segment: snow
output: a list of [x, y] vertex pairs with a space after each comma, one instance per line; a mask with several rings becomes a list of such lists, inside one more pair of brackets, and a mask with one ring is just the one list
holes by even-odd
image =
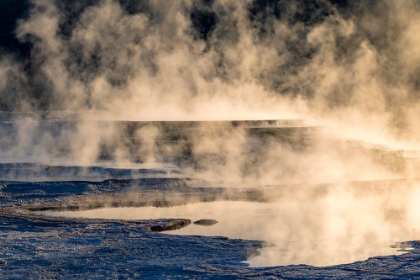
[[[77, 206], [83, 208], [83, 202], [90, 202], [104, 195], [122, 195], [136, 183], [138, 191], [150, 194], [143, 199], [154, 197], [159, 199], [176, 198], [175, 194], [204, 197], [215, 190], [207, 185], [198, 190], [196, 186], [178, 185], [174, 184], [174, 179], [161, 179], [157, 181], [146, 179], [142, 181], [137, 180], [93, 182], [46, 182], [42, 183], [10, 182], [3, 182], [0, 217], [0, 278], [5, 279], [69, 278], [69, 276], [77, 278], [164, 278], [168, 277], [211, 278], [237, 277], [248, 278], [289, 278], [302, 279], [337, 278], [352, 278], [357, 277], [390, 279], [411, 278], [420, 277], [420, 246], [417, 241], [398, 243], [397, 248], [414, 248], [401, 255], [379, 256], [352, 263], [325, 267], [317, 267], [306, 265], [296, 265], [260, 268], [254, 268], [243, 262], [255, 255], [264, 244], [260, 241], [254, 241], [211, 236], [186, 236], [162, 234], [148, 231], [155, 224], [172, 222], [166, 219], [134, 221], [52, 217], [38, 215], [30, 211], [45, 208], [68, 207], [78, 201]], [[94, 190], [88, 188], [89, 183], [98, 187]], [[242, 196], [239, 190], [236, 195]]]
[[[153, 278], [157, 279], [174, 278], [198, 278], [303, 279], [338, 278], [395, 279], [420, 277], [420, 242], [416, 241], [417, 231], [412, 223], [405, 224], [399, 232], [401, 223], [395, 220], [396, 227], [392, 227], [395, 239], [385, 239], [380, 251], [354, 258], [352, 251], [344, 250], [352, 247], [352, 239], [340, 238], [341, 245], [332, 239], [305, 239], [298, 228], [293, 228], [289, 231], [294, 234], [293, 245], [276, 252], [270, 267], [254, 267], [268, 264], [262, 258], [270, 255], [271, 245], [277, 241], [267, 238], [271, 226], [282, 224], [280, 220], [270, 220], [262, 226], [256, 224], [259, 235], [230, 235], [223, 231], [211, 233], [210, 229], [223, 225], [221, 217], [218, 224], [208, 227], [190, 225], [178, 231], [156, 232], [150, 229], [164, 229], [181, 227], [195, 221], [193, 217], [152, 217], [141, 220], [124, 220], [120, 217], [92, 218], [52, 216], [42, 215], [39, 211], [78, 211], [105, 208], [168, 207], [220, 200], [253, 203], [259, 202], [266, 206], [274, 199], [282, 198], [283, 208], [275, 210], [286, 214], [275, 217], [296, 220], [296, 225], [305, 226], [305, 220], [295, 216], [289, 209], [302, 207], [302, 201], [293, 206], [293, 201], [287, 202], [291, 193], [304, 193], [312, 199], [338, 189], [335, 184], [309, 185], [305, 184], [257, 185], [252, 182], [223, 181], [218, 178], [196, 177], [185, 174], [174, 164], [115, 164], [103, 162], [91, 165], [69, 161], [53, 160], [30, 161], [30, 157], [20, 159], [3, 157], [0, 167], [0, 279], [54, 279]], [[400, 215], [398, 206], [401, 201], [392, 199], [393, 189], [399, 194], [406, 194], [406, 208], [413, 222], [420, 218], [416, 213], [420, 192], [415, 192], [419, 180], [406, 178], [380, 181], [357, 181], [347, 183], [356, 195], [375, 197], [378, 190], [386, 194], [379, 208], [390, 208], [384, 221], [391, 221]], [[303, 258], [288, 261], [281, 253], [287, 251], [297, 256], [308, 254], [307, 245], [310, 241], [320, 252], [327, 247], [335, 253], [334, 265], [309, 261]], [[340, 229], [340, 216], [355, 209], [362, 215], [352, 217], [351, 223], [363, 222], [368, 213], [375, 213], [376, 204], [366, 208], [360, 207], [356, 199], [352, 205], [335, 203], [332, 208], [338, 216], [331, 220], [336, 228]], [[369, 242], [372, 235], [366, 235], [368, 228], [379, 236], [385, 232], [380, 220], [364, 228], [361, 236]], [[11, 123], [4, 122], [0, 127], [5, 134], [18, 137]], [[269, 142], [260, 142], [254, 139], [253, 148], [257, 152], [263, 145], [271, 147]], [[46, 122], [45, 127], [67, 127], [64, 123]], [[317, 207], [308, 207], [308, 215], [317, 218]], [[189, 229], [208, 230], [181, 235], [183, 230]], [[2, 143], [5, 151], [14, 144], [14, 140]], [[227, 216], [235, 214], [232, 209], [221, 214]], [[249, 212], [243, 220], [254, 221]], [[365, 147], [365, 151], [375, 152], [375, 148]], [[312, 261], [322, 254], [315, 254]]]

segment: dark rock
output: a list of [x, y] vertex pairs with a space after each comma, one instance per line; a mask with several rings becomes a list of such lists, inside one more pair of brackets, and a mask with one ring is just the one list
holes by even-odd
[[194, 224], [199, 225], [206, 226], [210, 226], [214, 225], [218, 223], [219, 222], [213, 219], [201, 219], [196, 221], [195, 220]]
[[151, 226], [149, 229], [152, 232], [159, 232], [171, 230], [176, 230], [187, 226], [191, 224], [191, 220], [187, 219], [182, 219], [184, 220], [179, 220], [168, 222], [161, 224]]

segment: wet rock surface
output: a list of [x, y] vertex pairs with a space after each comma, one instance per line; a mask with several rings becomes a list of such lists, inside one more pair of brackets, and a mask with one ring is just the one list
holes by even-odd
[[[49, 182], [45, 183], [3, 182], [0, 215], [0, 279], [36, 279], [43, 278], [66, 279], [70, 275], [77, 278], [157, 278], [176, 277], [211, 278], [237, 277], [250, 279], [285, 278], [303, 279], [338, 278], [346, 278], [395, 279], [420, 277], [420, 249], [416, 241], [402, 243], [396, 246], [413, 248], [403, 255], [371, 258], [365, 261], [329, 267], [315, 267], [303, 265], [263, 268], [252, 268], [243, 263], [247, 258], [256, 255], [264, 243], [260, 241], [239, 240], [220, 237], [188, 236], [166, 235], [149, 231], [153, 228], [159, 230], [186, 225], [189, 221], [177, 220], [155, 220], [129, 221], [52, 217], [42, 216], [31, 211], [44, 208], [76, 208], [80, 209], [92, 207], [93, 202], [110, 200], [115, 203], [136, 204], [157, 203], [176, 204], [177, 197], [201, 200], [211, 200], [214, 193], [234, 196], [222, 188], [206, 188], [202, 181], [200, 189], [189, 185], [171, 185], [172, 179], [155, 184], [136, 181], [134, 190], [132, 181], [105, 181], [97, 184], [95, 189], [88, 188], [89, 182]], [[247, 197], [248, 191], [241, 192], [235, 191], [236, 199]], [[137, 192], [143, 196], [132, 196]], [[200, 220], [206, 224], [210, 221]]]
[[[349, 278], [383, 279], [420, 278], [420, 248], [417, 241], [401, 241], [396, 247], [406, 251], [404, 255], [370, 258], [365, 261], [327, 267], [317, 267], [302, 265], [262, 268], [251, 268], [244, 261], [259, 254], [259, 249], [268, 245], [262, 241], [241, 240], [218, 237], [165, 235], [158, 233], [190, 225], [191, 221], [184, 219], [140, 220], [130, 221], [99, 219], [48, 217], [35, 212], [45, 210], [85, 210], [106, 207], [134, 207], [149, 206], [168, 207], [188, 203], [221, 200], [238, 200], [266, 202], [276, 198], [285, 198], [292, 192], [304, 191], [308, 199], [321, 197], [335, 186], [330, 184], [307, 186], [303, 184], [257, 186], [231, 189], [226, 183], [186, 177], [174, 167], [159, 168], [131, 167], [117, 168], [107, 165], [90, 166], [64, 165], [28, 162], [10, 163], [0, 163], [0, 279], [68, 279], [70, 275], [75, 279], [98, 278], [193, 278], [302, 279]], [[283, 145], [292, 151], [304, 152], [314, 146], [314, 138], [321, 139], [323, 143], [345, 154], [366, 155], [393, 170], [403, 173], [406, 165], [418, 166], [418, 155], [411, 157], [404, 153], [357, 141], [328, 139], [329, 130], [324, 127], [307, 127], [299, 120], [283, 122], [269, 120], [261, 122], [249, 121], [228, 123], [229, 127], [244, 129], [250, 137], [247, 141], [249, 155], [258, 159], [261, 151], [270, 152], [272, 147]], [[193, 134], [202, 134], [206, 137], [206, 126], [214, 123], [181, 122], [152, 123], [166, 127], [158, 145], [171, 145], [179, 150], [178, 154], [167, 156], [176, 163], [197, 165], [195, 161], [191, 160], [189, 140]], [[385, 191], [409, 184], [406, 179], [377, 181], [349, 182], [351, 189], [363, 196], [366, 192]], [[52, 131], [70, 129], [75, 125], [72, 121], [59, 122], [46, 119], [39, 123], [39, 130]], [[120, 122], [119, 126], [128, 140], [139, 127], [151, 124]], [[12, 138], [17, 135], [16, 127], [7, 120], [0, 124], [0, 129]], [[216, 220], [202, 219], [193, 223], [208, 226], [215, 224]], [[15, 140], [3, 144], [7, 147], [13, 147]], [[101, 154], [104, 159], [113, 156]], [[215, 124], [225, 126], [226, 122]]]
[[214, 225], [218, 223], [219, 222], [213, 219], [201, 219], [193, 222], [195, 223], [193, 224], [204, 226], [210, 226]]
[[149, 229], [152, 232], [160, 232], [172, 230], [176, 230], [187, 226], [191, 224], [191, 221], [187, 219], [183, 219], [185, 220], [177, 220], [156, 225], [151, 226]]

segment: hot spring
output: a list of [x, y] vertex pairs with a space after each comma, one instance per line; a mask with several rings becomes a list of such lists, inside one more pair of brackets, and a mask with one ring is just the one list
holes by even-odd
[[416, 239], [419, 235], [420, 214], [417, 208], [420, 201], [420, 187], [417, 186], [404, 191], [405, 195], [397, 200], [390, 191], [361, 196], [338, 187], [322, 198], [298, 200], [293, 198], [267, 203], [244, 201], [218, 201], [193, 203], [170, 207], [130, 207], [106, 208], [83, 211], [43, 211], [38, 213], [55, 216], [134, 220], [180, 218], [190, 219], [193, 223], [178, 230], [163, 232], [166, 234], [216, 236], [225, 236], [232, 239], [263, 240], [268, 245], [261, 250], [261, 254], [248, 260], [249, 265], [257, 267], [302, 264], [317, 266], [328, 266], [365, 260], [370, 257], [401, 254], [405, 252], [392, 246], [397, 242]]

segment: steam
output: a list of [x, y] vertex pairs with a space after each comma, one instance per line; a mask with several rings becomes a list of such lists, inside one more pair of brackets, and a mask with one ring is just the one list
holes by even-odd
[[[169, 156], [185, 149], [178, 131], [166, 131], [163, 125], [151, 121], [275, 119], [305, 119], [303, 126], [320, 125], [331, 127], [315, 136], [310, 148], [300, 153], [298, 148], [272, 139], [260, 143], [247, 135], [249, 128], [217, 123], [202, 123], [195, 127], [187, 127], [191, 160], [183, 167], [186, 174], [209, 179], [251, 183], [253, 187], [262, 185], [309, 184], [396, 178], [402, 175], [375, 161], [375, 156], [345, 148], [361, 140], [378, 145], [373, 151], [388, 151], [383, 145], [397, 149], [418, 149], [419, 89], [420, 53], [417, 49], [420, 5], [417, 1], [352, 1], [344, 5], [325, 0], [312, 1], [208, 0], [178, 0], [119, 1], [115, 0], [76, 1], [71, 5], [52, 0], [33, 0], [28, 16], [19, 20], [15, 32], [18, 40], [32, 45], [26, 61], [6, 53], [0, 57], [0, 109], [17, 113], [13, 129], [6, 125], [0, 127], [6, 137], [0, 141], [2, 161], [17, 160], [47, 161], [55, 159], [88, 165], [99, 160], [104, 153], [111, 154], [116, 165], [138, 162], [153, 163], [164, 161], [180, 161]], [[169, 135], [179, 140], [180, 145], [170, 145], [161, 140]], [[416, 165], [402, 176], [416, 176]], [[143, 125], [135, 125], [128, 121], [148, 121]], [[35, 112], [34, 115], [19, 115], [25, 112]], [[60, 123], [63, 118], [70, 123]]]
[[79, 211], [45, 212], [46, 214], [56, 216], [134, 220], [139, 219], [185, 218], [195, 221], [201, 219], [213, 219], [219, 221], [216, 225], [205, 227], [192, 224], [179, 230], [170, 231], [166, 234], [189, 235], [222, 236], [252, 240], [264, 240], [273, 245], [262, 249], [262, 254], [248, 261], [253, 266], [268, 266], [300, 264], [327, 266], [366, 260], [370, 257], [400, 254], [397, 243], [403, 240], [414, 240], [418, 235], [418, 226], [419, 218], [417, 207], [419, 200], [419, 183], [400, 182], [393, 184], [364, 184], [360, 186], [353, 184], [334, 185], [327, 188], [315, 198], [309, 199], [308, 189], [297, 190], [283, 198], [271, 192], [269, 203], [234, 201], [225, 201], [193, 203], [174, 207], [109, 208]]
[[[52, 0], [33, 0], [28, 16], [19, 20], [15, 33], [18, 39], [32, 45], [27, 60], [20, 60], [7, 53], [3, 56], [0, 65], [1, 106], [5, 109], [22, 112], [42, 110], [47, 116], [59, 111], [68, 112], [77, 122], [70, 126], [57, 128], [55, 133], [36, 125], [19, 125], [17, 129], [17, 145], [2, 152], [5, 158], [24, 157], [43, 159], [66, 157], [84, 164], [95, 162], [104, 151], [111, 152], [115, 162], [143, 161], [150, 162], [165, 160], [161, 154], [172, 147], [165, 146], [161, 149], [153, 144], [160, 139], [162, 129], [158, 127], [137, 127], [135, 132], [108, 121], [280, 119], [307, 119], [309, 123], [329, 126], [335, 134], [330, 137], [362, 140], [395, 148], [414, 149], [418, 147], [416, 123], [419, 103], [417, 99], [417, 39], [413, 32], [418, 24], [417, 14], [419, 7], [414, 0], [403, 4], [392, 1], [338, 5], [322, 0], [313, 3], [278, 1], [268, 4], [263, 1], [176, 1], [170, 4], [159, 0], [137, 2], [109, 0], [97, 1], [88, 4], [77, 1], [71, 6]], [[243, 165], [251, 160], [265, 166], [266, 174], [255, 172], [257, 177], [280, 177], [285, 173], [295, 173], [297, 178], [303, 178], [307, 167], [297, 167], [299, 157], [283, 147], [276, 146], [266, 150], [266, 159], [245, 158], [247, 142], [244, 131], [227, 127], [218, 128], [206, 127], [209, 131], [203, 138], [197, 133], [192, 144], [192, 154], [198, 158], [198, 166], [208, 165], [219, 176], [228, 173], [237, 178], [243, 178]], [[311, 167], [319, 156], [325, 158], [326, 166], [341, 166], [342, 159], [325, 149], [308, 153], [307, 161]], [[367, 170], [383, 174], [375, 164], [365, 160], [363, 171], [347, 167], [339, 168], [321, 179], [343, 176], [347, 169], [363, 173]], [[201, 163], [212, 150], [224, 155], [223, 164]], [[119, 139], [128, 132], [144, 145]], [[276, 172], [270, 167], [279, 162], [285, 167]], [[140, 154], [136, 159], [129, 156], [134, 153]], [[311, 173], [321, 173], [313, 167]], [[356, 159], [354, 166], [361, 165]]]

